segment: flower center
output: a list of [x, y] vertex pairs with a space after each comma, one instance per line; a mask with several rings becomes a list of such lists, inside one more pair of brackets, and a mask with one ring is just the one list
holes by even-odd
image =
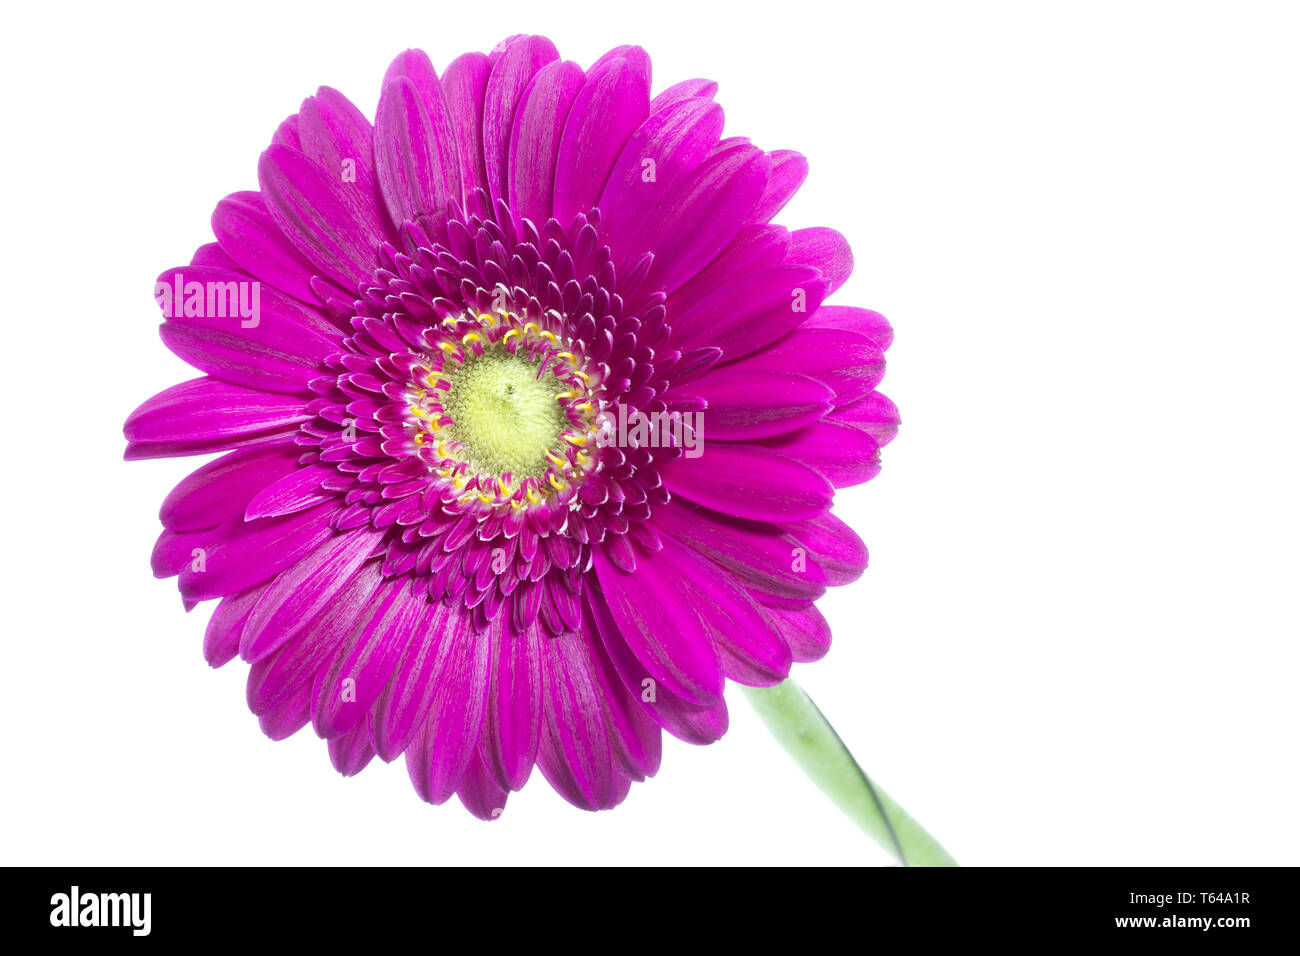
[[445, 318], [440, 326], [425, 333], [429, 351], [403, 362], [411, 377], [403, 392], [404, 418], [410, 430], [410, 451], [450, 486], [449, 495], [463, 506], [483, 505], [508, 511], [551, 503], [576, 508], [575, 485], [599, 465], [585, 450], [596, 429], [597, 403], [581, 351], [571, 351], [547, 325], [558, 324], [552, 314], [534, 322], [506, 309]]
[[496, 345], [479, 356], [472, 356], [464, 365], [454, 365], [447, 376], [448, 387], [441, 403], [451, 420], [450, 437], [461, 445], [461, 456], [475, 474], [513, 475], [515, 481], [543, 475], [549, 465], [545, 453], [558, 447], [559, 436], [569, 423], [559, 401], [567, 387], [529, 356], [511, 353]]

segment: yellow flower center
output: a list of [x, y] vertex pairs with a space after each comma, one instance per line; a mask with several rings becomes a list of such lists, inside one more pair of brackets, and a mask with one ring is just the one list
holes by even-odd
[[462, 445], [462, 455], [475, 473], [494, 475], [512, 474], [515, 480], [543, 475], [549, 465], [545, 452], [558, 446], [559, 435], [569, 425], [558, 398], [566, 391], [566, 386], [526, 356], [509, 353], [498, 345], [448, 370], [448, 386], [441, 403], [452, 420], [449, 437]]

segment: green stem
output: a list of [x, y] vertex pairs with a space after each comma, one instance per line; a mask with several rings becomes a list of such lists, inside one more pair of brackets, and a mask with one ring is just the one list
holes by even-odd
[[814, 783], [859, 827], [905, 866], [957, 866], [956, 862], [936, 840], [868, 777], [830, 724], [808, 695], [790, 678], [781, 684], [770, 688], [742, 687], [752, 705], [777, 740]]

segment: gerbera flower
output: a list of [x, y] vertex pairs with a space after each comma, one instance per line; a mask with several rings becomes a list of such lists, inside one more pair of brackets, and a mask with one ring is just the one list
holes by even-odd
[[772, 222], [807, 174], [803, 157], [726, 137], [713, 82], [689, 79], [651, 97], [651, 62], [640, 47], [614, 48], [584, 72], [543, 37], [522, 36], [454, 60], [440, 78], [423, 52], [401, 54], [385, 76], [373, 126], [341, 93], [323, 87], [280, 126], [258, 165], [260, 189], [220, 200], [211, 220], [216, 241], [158, 279], [164, 344], [204, 374], [152, 397], [126, 421], [127, 459], [227, 452], [184, 479], [163, 502], [154, 573], [177, 576], [186, 605], [217, 599], [203, 648], [213, 667], [239, 656], [251, 664], [246, 699], [267, 735], [280, 740], [310, 723], [342, 774], [403, 755], [418, 795], [437, 804], [456, 794], [477, 817], [494, 818], [536, 767], [567, 800], [588, 810], [611, 807], [660, 766], [661, 729], [698, 745], [717, 740], [727, 728], [724, 680], [767, 687], [827, 652], [831, 634], [814, 601], [862, 573], [868, 556], [858, 536], [830, 513], [834, 489], [870, 480], [899, 420], [891, 402], [876, 391], [892, 332], [878, 313], [826, 302], [852, 270], [847, 242], [830, 228], [788, 230]]

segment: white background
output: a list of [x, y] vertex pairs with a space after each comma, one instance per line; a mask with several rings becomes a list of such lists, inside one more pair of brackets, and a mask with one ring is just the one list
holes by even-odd
[[209, 670], [199, 651], [208, 606], [185, 616], [172, 582], [154, 582], [147, 567], [161, 498], [198, 460], [122, 463], [121, 421], [139, 401], [192, 373], [158, 342], [152, 280], [210, 238], [207, 217], [222, 195], [256, 185], [255, 162], [278, 122], [321, 83], [339, 87], [372, 116], [384, 67], [404, 47], [424, 47], [438, 67], [515, 32], [543, 32], [585, 67], [611, 45], [641, 43], [655, 59], [655, 89], [701, 74], [720, 81], [728, 134], [805, 153], [813, 171], [782, 222], [838, 227], [855, 247], [857, 271], [833, 301], [879, 308], [898, 330], [884, 390], [900, 404], [905, 424], [878, 480], [841, 494], [839, 508], [873, 549], [867, 576], [823, 603], [837, 637], [827, 660], [795, 671], [870, 772], [966, 864], [1276, 864], [1297, 862], [1296, 391], [1300, 209], [1295, 8], [1258, 3], [536, 3], [314, 3], [10, 5], [3, 40], [4, 443], [1, 861], [52, 864], [412, 863], [887, 863], [889, 859], [824, 801], [769, 739], [738, 693], [729, 736], [709, 749], [668, 742], [662, 771], [614, 812], [590, 815], [567, 806], [537, 775], [493, 825], [417, 800], [400, 762], [341, 779], [310, 729], [278, 745], [263, 738], [243, 702], [244, 664]]

